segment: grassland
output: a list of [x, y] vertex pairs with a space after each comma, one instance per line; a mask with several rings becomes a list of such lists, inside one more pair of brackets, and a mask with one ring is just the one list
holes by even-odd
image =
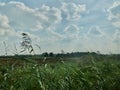
[[[7, 60], [11, 58], [2, 58], [0, 61], [0, 90], [120, 90], [120, 59], [112, 56], [106, 56], [108, 57], [102, 56], [84, 56], [82, 57], [70, 57], [72, 58], [66, 57], [59, 58], [53, 57], [48, 57], [44, 63], [42, 62], [43, 58], [41, 58], [41, 60], [32, 60], [34, 58], [28, 58], [30, 57], [24, 58], [16, 57], [15, 56], [13, 60]], [[16, 60], [19, 59], [21, 60]]]

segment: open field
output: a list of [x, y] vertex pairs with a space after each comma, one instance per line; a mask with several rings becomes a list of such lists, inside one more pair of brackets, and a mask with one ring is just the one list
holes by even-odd
[[119, 55], [115, 56], [104, 56], [96, 55], [94, 56], [89, 55], [78, 57], [40, 57], [42, 58], [33, 56], [31, 57], [22, 57], [18, 56], [10, 57], [1, 57], [0, 60], [0, 89], [3, 90], [120, 90], [120, 57]]

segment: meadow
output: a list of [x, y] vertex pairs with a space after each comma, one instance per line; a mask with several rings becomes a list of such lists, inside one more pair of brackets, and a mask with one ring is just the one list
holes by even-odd
[[44, 62], [40, 61], [45, 59], [43, 58], [38, 58], [35, 61], [33, 57], [25, 57], [27, 58], [15, 56], [11, 57], [14, 59], [10, 59], [10, 57], [5, 57], [0, 58], [0, 90], [120, 90], [120, 56], [107, 56], [93, 55], [95, 56], [89, 55], [84, 55], [86, 56], [76, 57], [46, 57], [46, 59]]

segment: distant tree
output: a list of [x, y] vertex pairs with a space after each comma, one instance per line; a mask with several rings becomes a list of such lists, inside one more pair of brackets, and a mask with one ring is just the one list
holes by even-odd
[[44, 52], [46, 53], [42, 53], [42, 56], [47, 57], [49, 56], [48, 52]]
[[57, 55], [56, 53], [56, 57], [58, 57], [62, 56], [62, 55], [58, 53]]
[[100, 55], [101, 54], [100, 51], [95, 52]]
[[54, 55], [53, 51], [52, 53], [51, 51], [49, 54], [50, 57], [53, 57]]

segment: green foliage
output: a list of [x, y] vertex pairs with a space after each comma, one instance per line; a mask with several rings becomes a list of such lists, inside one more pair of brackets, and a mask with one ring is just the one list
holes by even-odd
[[117, 62], [113, 61], [108, 61], [110, 62], [104, 61], [99, 61], [93, 60], [88, 62], [91, 62], [82, 65], [82, 61], [81, 63], [69, 62], [54, 63], [44, 64], [38, 65], [40, 64], [26, 63], [25, 64], [20, 66], [4, 65], [0, 65], [0, 90], [120, 90], [120, 63], [118, 60]]

